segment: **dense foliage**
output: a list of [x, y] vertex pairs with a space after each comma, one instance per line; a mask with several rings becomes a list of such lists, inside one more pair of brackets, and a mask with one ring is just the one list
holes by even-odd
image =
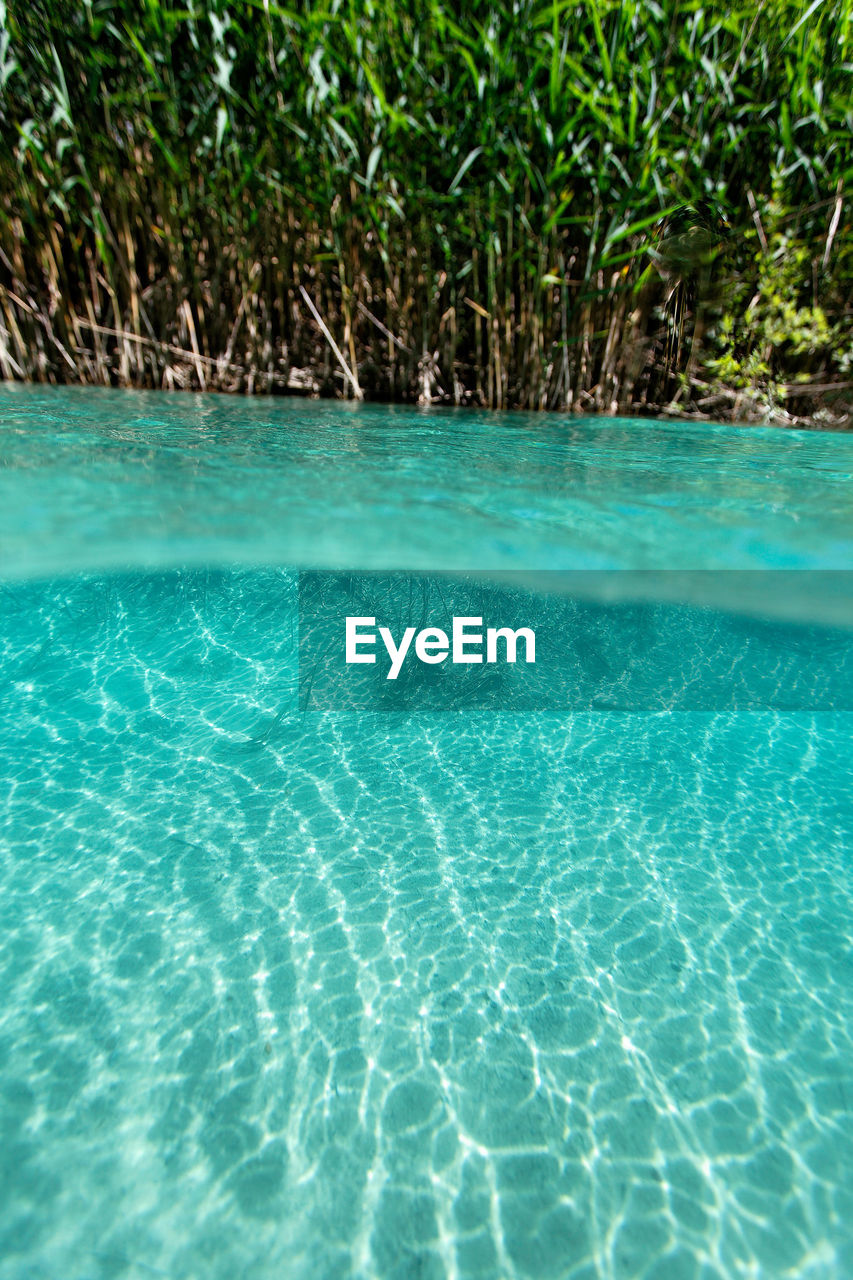
[[[0, 362], [4, 376], [261, 390], [306, 387], [327, 392], [605, 410], [682, 401], [722, 413], [734, 397], [808, 413], [818, 387], [842, 385], [853, 376], [849, 320], [853, 281], [850, 203], [853, 185], [853, 0], [743, 0], [732, 9], [709, 0], [479, 0], [448, 8], [442, 0], [336, 0], [285, 7], [270, 0], [9, 0], [0, 4]], [[702, 201], [729, 219], [733, 231], [703, 279], [712, 287], [689, 367], [663, 359], [669, 290], [649, 253], [661, 219], [677, 207]]]

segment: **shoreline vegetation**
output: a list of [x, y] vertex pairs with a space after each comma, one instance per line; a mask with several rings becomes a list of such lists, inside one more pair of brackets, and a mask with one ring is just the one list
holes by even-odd
[[0, 373], [4, 379], [305, 395], [598, 413], [667, 414], [841, 429], [853, 426], [853, 0], [742, 0], [731, 10], [700, 0], [475, 0], [462, 11], [435, 0], [385, 5], [369, 0], [280, 5], [268, 0], [216, 0], [204, 6], [160, 0], [0, 0]]

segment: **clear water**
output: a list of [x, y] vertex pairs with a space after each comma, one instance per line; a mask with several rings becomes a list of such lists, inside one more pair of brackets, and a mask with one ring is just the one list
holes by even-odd
[[480, 413], [205, 396], [4, 387], [0, 389], [0, 554], [6, 575], [24, 576], [101, 569], [223, 564], [467, 570], [849, 568], [853, 562], [853, 435], [626, 420], [573, 419], [518, 413]]
[[[850, 567], [853, 437], [633, 422], [599, 422], [17, 388], [0, 391], [0, 1264], [1, 1280], [183, 1277], [657, 1280], [853, 1275], [853, 930], [851, 926], [851, 714], [842, 711], [582, 712], [387, 714], [297, 710], [296, 567], [706, 570], [725, 596], [728, 570]], [[789, 655], [816, 608], [839, 620], [822, 575], [803, 572], [803, 595], [786, 587], [776, 643]]]

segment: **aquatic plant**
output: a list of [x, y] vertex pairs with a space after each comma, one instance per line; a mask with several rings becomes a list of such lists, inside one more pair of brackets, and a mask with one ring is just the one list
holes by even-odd
[[[216, 0], [202, 8], [166, 0], [0, 1], [0, 369], [5, 377], [268, 391], [284, 390], [603, 411], [669, 404], [688, 362], [693, 400], [713, 395], [724, 344], [743, 370], [761, 351], [774, 307], [762, 282], [778, 267], [781, 241], [763, 225], [772, 203], [778, 235], [804, 255], [799, 267], [830, 333], [849, 322], [853, 15], [853, 0], [743, 0], [731, 10], [697, 0], [475, 0], [461, 12], [441, 2], [339, 0], [281, 5], [269, 0]], [[668, 283], [650, 270], [661, 218], [702, 201], [730, 219], [736, 253], [728, 264], [739, 306], [711, 308], [698, 328], [691, 304], [680, 315], [675, 359], [666, 359]], [[803, 351], [774, 347], [779, 386], [818, 369], [824, 383], [840, 379], [830, 344]]]

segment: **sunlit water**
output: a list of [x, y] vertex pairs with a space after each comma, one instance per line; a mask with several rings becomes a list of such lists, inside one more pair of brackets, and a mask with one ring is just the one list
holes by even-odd
[[[0, 390], [0, 1269], [2, 1280], [182, 1278], [683, 1280], [853, 1275], [853, 925], [851, 921], [851, 717], [841, 696], [804, 710], [503, 712], [500, 705], [432, 714], [298, 710], [296, 571], [302, 567], [522, 570], [543, 591], [545, 569], [656, 569], [662, 591], [670, 569], [719, 571], [674, 582], [750, 610], [739, 570], [848, 568], [853, 550], [853, 437], [697, 426], [14, 388]], [[763, 594], [781, 662], [806, 649], [802, 625], [821, 615], [844, 641], [847, 594], [807, 571], [802, 586]]]

